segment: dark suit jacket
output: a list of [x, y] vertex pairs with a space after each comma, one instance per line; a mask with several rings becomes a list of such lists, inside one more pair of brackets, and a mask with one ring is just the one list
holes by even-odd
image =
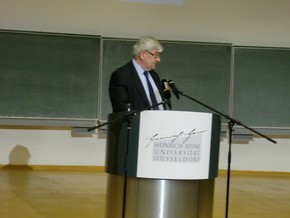
[[[130, 62], [121, 67], [112, 73], [109, 86], [109, 91], [113, 112], [127, 111], [127, 104], [130, 103], [131, 105], [131, 110], [143, 110], [149, 108], [150, 104], [148, 100], [144, 89], [142, 83], [131, 60]], [[149, 72], [159, 90], [162, 99], [164, 99], [162, 91], [161, 83], [160, 78], [156, 72], [152, 70]]]

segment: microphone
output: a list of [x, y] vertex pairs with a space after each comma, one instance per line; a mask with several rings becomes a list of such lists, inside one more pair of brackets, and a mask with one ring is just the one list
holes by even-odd
[[175, 85], [174, 81], [170, 80], [169, 79], [168, 83], [173, 93], [176, 97], [178, 100], [179, 98], [179, 92], [176, 86]]
[[171, 93], [170, 88], [168, 84], [167, 80], [163, 79], [162, 82], [163, 93], [164, 97], [166, 100], [166, 102], [170, 110], [172, 110], [171, 99], [170, 101], [171, 95]]
[[170, 88], [168, 84], [167, 80], [163, 79], [162, 82], [163, 93], [165, 98], [166, 99], [170, 99], [171, 97], [171, 93]]

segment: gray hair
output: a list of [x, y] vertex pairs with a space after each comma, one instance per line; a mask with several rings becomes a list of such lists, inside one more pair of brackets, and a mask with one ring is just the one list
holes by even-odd
[[137, 41], [133, 47], [133, 49], [132, 53], [135, 58], [138, 54], [139, 54], [141, 50], [150, 50], [155, 49], [159, 52], [161, 53], [163, 50], [164, 49], [160, 42], [153, 37], [151, 36], [143, 36]]

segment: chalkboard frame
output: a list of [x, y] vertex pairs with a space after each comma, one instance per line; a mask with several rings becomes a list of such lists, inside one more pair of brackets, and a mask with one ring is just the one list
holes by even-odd
[[[258, 129], [265, 129], [268, 133], [280, 131], [289, 133], [290, 125], [290, 119], [287, 123], [287, 111], [290, 107], [290, 103], [286, 102], [286, 108], [284, 112], [274, 107], [273, 109], [278, 118], [267, 120], [267, 122], [261, 122], [267, 115], [261, 115], [258, 122], [255, 121], [256, 117], [250, 117], [258, 114], [247, 112], [248, 116], [241, 115], [241, 111], [250, 109], [249, 105], [238, 97], [239, 93], [242, 89], [240, 86], [243, 81], [240, 77], [248, 72], [247, 79], [251, 78], [251, 65], [244, 65], [241, 70], [239, 64], [238, 50], [252, 51], [256, 50], [263, 51], [271, 51], [275, 52], [286, 51], [290, 53], [290, 48], [261, 47], [253, 46], [236, 46], [230, 43], [221, 43], [167, 40], [160, 40], [164, 46], [165, 50], [161, 57], [161, 63], [157, 66], [157, 71], [160, 75], [161, 79], [174, 80], [178, 88], [195, 98], [222, 112], [242, 121], [245, 124]], [[83, 127], [94, 126], [98, 120], [103, 121], [107, 120], [107, 114], [111, 113], [110, 102], [108, 95], [108, 86], [110, 74], [118, 67], [126, 63], [132, 59], [131, 51], [131, 47], [137, 39], [131, 38], [125, 38], [103, 37], [99, 35], [88, 35], [56, 33], [10, 30], [0, 30], [0, 34], [8, 34], [31, 35], [39, 38], [44, 36], [59, 37], [67, 39], [72, 38], [96, 40], [94, 46], [89, 49], [94, 52], [94, 56], [89, 57], [89, 63], [92, 68], [90, 77], [85, 77], [87, 82], [82, 83], [80, 91], [79, 89], [72, 94], [86, 99], [87, 105], [83, 104], [79, 102], [80, 107], [74, 107], [78, 104], [62, 104], [61, 107], [74, 108], [78, 108], [73, 116], [55, 116], [51, 115], [45, 116], [34, 114], [19, 116], [4, 113], [1, 110], [5, 101], [1, 95], [4, 86], [3, 79], [3, 57], [0, 63], [0, 101], [2, 102], [0, 106], [0, 125], [27, 125], [50, 126], [68, 126]], [[213, 63], [211, 67], [205, 66], [200, 57], [206, 58], [206, 51], [203, 55], [198, 48], [203, 48], [206, 46], [213, 48], [226, 48], [226, 60], [222, 65], [212, 57], [209, 58]], [[222, 77], [226, 77], [226, 81], [216, 83], [217, 88], [224, 87], [220, 90], [214, 89], [211, 91], [217, 95], [212, 100], [206, 96], [209, 91], [199, 85], [203, 83], [208, 87], [215, 84], [208, 82], [204, 76], [208, 76], [221, 66], [227, 72], [219, 72]], [[194, 103], [184, 99], [178, 100], [172, 95], [173, 110], [185, 110], [211, 112]], [[123, 47], [111, 47], [107, 48], [106, 42], [115, 40], [117, 44], [120, 42], [125, 43]], [[189, 57], [193, 58], [185, 61], [191, 61], [193, 68], [193, 72], [188, 66], [186, 69], [182, 68], [186, 64], [181, 60]], [[285, 93], [289, 93], [290, 89], [286, 83], [279, 87], [276, 82], [277, 87], [283, 89], [280, 96]], [[83, 106], [89, 108], [89, 114], [84, 113], [80, 117], [80, 111]], [[259, 65], [260, 68], [278, 58], [273, 56], [275, 58], [269, 58], [266, 62]], [[265, 101], [265, 96], [258, 97], [251, 102], [260, 102], [259, 97]], [[3, 50], [3, 45], [0, 39], [0, 57]], [[254, 77], [254, 82], [257, 82], [262, 75]], [[284, 78], [282, 74], [282, 82], [289, 81], [288, 77]], [[220, 101], [219, 97], [222, 97], [221, 104], [217, 104], [214, 100]], [[288, 64], [284, 71], [287, 72], [290, 67]], [[13, 108], [11, 103], [5, 110]], [[193, 51], [191, 50], [195, 45], [197, 50]], [[191, 89], [187, 89], [191, 85], [195, 87]], [[223, 126], [226, 120], [223, 118]], [[263, 88], [264, 83], [259, 85]], [[274, 82], [269, 79], [267, 82]], [[82, 52], [84, 56], [88, 54]], [[109, 53], [109, 59], [106, 53]], [[273, 102], [278, 99], [272, 99]], [[18, 95], [14, 93], [14, 97]], [[64, 92], [68, 90], [63, 89]]]
[[2, 103], [0, 109], [0, 124], [5, 125], [43, 125], [82, 126], [90, 126], [95, 124], [97, 119], [97, 108], [99, 75], [100, 45], [101, 37], [97, 35], [85, 35], [24, 31], [4, 30], [0, 30], [0, 35], [1, 39], [0, 46], [1, 66], [0, 85], [0, 99]]
[[290, 101], [287, 101], [285, 97], [290, 91], [290, 86], [287, 84], [290, 80], [290, 48], [265, 47], [253, 46], [234, 46], [234, 73], [233, 96], [233, 116], [250, 126], [262, 129], [280, 129], [283, 133], [285, 128], [290, 129]]

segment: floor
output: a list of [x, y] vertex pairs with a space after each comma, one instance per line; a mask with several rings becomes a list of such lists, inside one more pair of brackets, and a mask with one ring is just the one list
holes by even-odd
[[[0, 171], [0, 218], [7, 218], [103, 218], [105, 211], [106, 181], [106, 174], [102, 172], [90, 171], [48, 170], [16, 169], [8, 169], [2, 168]], [[231, 179], [230, 186], [228, 218], [286, 218], [290, 217], [290, 176], [245, 176], [232, 174]], [[213, 218], [220, 218], [225, 217], [226, 203], [226, 186], [227, 180], [226, 175], [220, 175], [215, 182], [214, 214]]]

